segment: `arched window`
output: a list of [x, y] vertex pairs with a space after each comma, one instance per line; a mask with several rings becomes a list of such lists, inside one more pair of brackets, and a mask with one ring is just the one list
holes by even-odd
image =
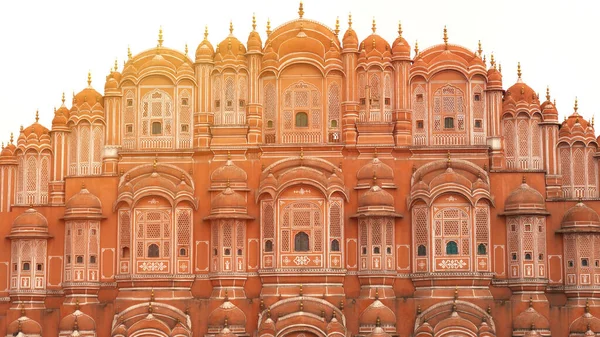
[[159, 252], [159, 246], [155, 244], [150, 244], [148, 247], [147, 257], [150, 258], [159, 257], [160, 253]]
[[456, 242], [454, 241], [448, 241], [446, 245], [446, 254], [449, 255], [457, 255], [458, 253], [458, 247]]
[[300, 232], [295, 235], [294, 242], [294, 251], [299, 252], [305, 252], [309, 251], [309, 239], [308, 235], [304, 232]]
[[295, 126], [298, 127], [308, 127], [308, 117], [307, 113], [303, 112], [298, 112], [295, 117]]
[[153, 122], [152, 125], [152, 134], [155, 135], [160, 135], [162, 132], [162, 124], [159, 122]]
[[183, 257], [186, 256], [187, 256], [187, 250], [185, 248], [181, 248], [179, 251], [179, 255]]
[[447, 129], [454, 129], [454, 118], [450, 117], [446, 117], [445, 119], [444, 117], [444, 128]]
[[78, 255], [77, 257], [76, 255], [76, 263], [79, 264], [83, 264], [84, 262], [83, 257], [82, 255]]
[[267, 240], [266, 242], [265, 240], [265, 246], [264, 248], [265, 252], [272, 252], [273, 250], [273, 242], [271, 240]]
[[332, 239], [331, 246], [331, 251], [339, 252], [340, 250], [340, 248], [339, 241], [334, 239], [333, 241]]
[[23, 270], [25, 271], [29, 271], [30, 269], [30, 264], [29, 262], [25, 262], [24, 264], [23, 262]]
[[419, 245], [418, 248], [417, 255], [420, 256], [424, 256], [428, 255], [426, 253], [426, 247], [423, 245]]
[[96, 256], [95, 255], [91, 255], [90, 258], [90, 264], [95, 264], [97, 260]]
[[130, 256], [130, 251], [128, 247], [123, 247], [122, 250], [122, 258], [129, 258]]
[[482, 243], [478, 245], [478, 250], [477, 248], [478, 255], [486, 255], [487, 253], [487, 248], [485, 244]]

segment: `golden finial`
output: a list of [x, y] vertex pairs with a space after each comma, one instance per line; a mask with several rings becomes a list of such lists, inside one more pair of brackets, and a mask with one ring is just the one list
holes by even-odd
[[451, 154], [449, 150], [447, 153], [447, 162], [449, 163], [451, 160]]
[[1, 148], [4, 149], [4, 142], [1, 143]]
[[162, 47], [163, 43], [164, 39], [163, 41], [163, 32], [162, 27], [161, 25], [159, 29], [158, 40], [158, 47]]
[[20, 313], [22, 317], [26, 316], [25, 308], [22, 306], [21, 305], [21, 309]]
[[267, 30], [266, 31], [268, 37], [271, 33], [271, 29], [270, 18], [268, 18], [267, 23], [267, 28], [266, 26]]
[[376, 46], [376, 41], [375, 37], [373, 37], [372, 42], [372, 47], [375, 48]]
[[549, 86], [547, 86], [546, 93], [546, 97], [547, 101], [550, 101], [550, 93]]
[[556, 99], [554, 99], [553, 102], [554, 107], [556, 108]]
[[65, 95], [64, 91], [63, 91], [61, 99], [63, 106], [65, 102]]
[[350, 12], [348, 16], [348, 21], [349, 29], [353, 28], [352, 27], [352, 15]]
[[300, 159], [303, 159], [304, 156], [303, 147], [301, 147], [300, 152]]
[[423, 312], [422, 311], [420, 304], [417, 306], [417, 315], [419, 315]]
[[589, 313], [590, 310], [589, 299], [586, 299], [585, 309], [585, 313]]
[[373, 17], [372, 22], [372, 32], [375, 33], [376, 31], [376, 22], [375, 17]]
[[187, 56], [188, 52], [188, 45], [186, 42], [184, 51], [186, 56]]
[[79, 310], [80, 308], [80, 304], [78, 299], [76, 299], [75, 304], [75, 310]]
[[270, 318], [271, 316], [271, 312], [270, 308], [271, 307], [267, 308], [267, 317]]
[[208, 27], [209, 26], [205, 25], [204, 35], [204, 39], [206, 42], [208, 35]]
[[133, 59], [132, 58], [132, 55], [131, 50], [129, 44], [128, 47], [127, 51], [128, 59], [129, 60]]
[[533, 307], [533, 299], [531, 295], [529, 301], [529, 306], [530, 308]]
[[488, 306], [486, 311], [490, 316], [491, 314], [491, 307], [488, 303]]
[[446, 47], [447, 50], [448, 48], [448, 41], [447, 28], [448, 27], [444, 26], [443, 35], [443, 40]]
[[118, 62], [117, 58], [115, 58], [114, 67], [114, 71], [115, 73], [118, 69]]
[[10, 144], [13, 144], [13, 138], [14, 140], [13, 132], [11, 132], [10, 137]]
[[157, 165], [157, 157], [155, 157], [153, 163], [153, 169], [155, 172]]
[[517, 71], [518, 79], [521, 79], [522, 74], [520, 62], [518, 62], [518, 67]]
[[398, 30], [399, 38], [402, 38], [402, 26], [401, 21], [399, 21], [398, 26]]
[[485, 67], [487, 67], [486, 55], [483, 55], [483, 62]]
[[231, 153], [229, 149], [227, 152], [227, 160], [231, 160]]
[[378, 288], [375, 288], [375, 299], [377, 300], [379, 299], [379, 295]]
[[342, 299], [339, 304], [339, 309], [343, 311], [344, 309], [344, 302]]
[[148, 305], [148, 312], [151, 314], [153, 312], [152, 303], [153, 302], [149, 302]]
[[23, 132], [24, 128], [23, 125], [20, 125], [20, 132]]
[[91, 85], [92, 80], [91, 71], [88, 71], [88, 75], [87, 80], [88, 86], [92, 86]]
[[254, 32], [256, 29], [256, 17], [254, 12], [253, 14], [252, 21], [252, 26]]
[[152, 287], [150, 300], [152, 303], [155, 299], [154, 289]]
[[381, 325], [381, 321], [379, 315], [376, 319], [376, 327], [380, 327]]
[[303, 296], [303, 286], [301, 283], [299, 286], [299, 295], [302, 296]]
[[303, 1], [301, 0], [299, 6], [298, 15], [299, 13], [299, 18], [302, 19], [304, 14]]
[[337, 34], [338, 36], [340, 30], [339, 27], [340, 27], [339, 20], [339, 16], [337, 17], [336, 18], [335, 31], [334, 31], [337, 37]]
[[454, 297], [455, 302], [458, 298], [458, 287], [455, 287], [454, 296]]
[[502, 74], [502, 67], [500, 63], [498, 66], [498, 71], [499, 69], [500, 74]]
[[522, 177], [522, 184], [526, 184], [526, 178], [524, 174]]
[[491, 54], [490, 62], [491, 68], [492, 66], [495, 70], [496, 68], [496, 63], [494, 58], [494, 54], [492, 52]]
[[577, 113], [578, 109], [578, 101], [577, 97], [575, 97], [574, 112]]
[[592, 116], [591, 122], [591, 126], [594, 127], [594, 116]]
[[39, 120], [39, 112], [40, 111], [36, 110], [35, 120], [37, 124]]
[[232, 20], [230, 20], [230, 23], [229, 28], [230, 34], [233, 34], [233, 29], [234, 31]]
[[481, 58], [482, 55], [482, 47], [481, 40], [479, 40], [478, 43], [478, 53]]
[[228, 177], [226, 184], [226, 188], [230, 188], [230, 180]]
[[301, 299], [300, 304], [300, 311], [303, 311], [304, 307], [303, 306], [303, 302]]
[[372, 176], [373, 182], [373, 184], [376, 185], [377, 177], [375, 170], [373, 173], [373, 178]]
[[229, 289], [225, 288], [224, 293], [224, 300], [227, 301], [229, 300], [228, 295], [228, 290]]
[[415, 43], [414, 52], [415, 50], [415, 55], [416, 57], [419, 53], [418, 40], [416, 40]]
[[227, 315], [224, 319], [224, 327], [227, 328], [228, 328], [228, 319]]

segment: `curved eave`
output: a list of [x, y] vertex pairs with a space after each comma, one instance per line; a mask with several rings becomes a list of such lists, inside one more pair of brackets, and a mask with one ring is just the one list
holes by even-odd
[[558, 233], [564, 233], [562, 234], [571, 233], [600, 233], [600, 226], [588, 225], [590, 226], [576, 226], [566, 227], [559, 229], [554, 232]]
[[405, 217], [402, 214], [394, 212], [386, 211], [374, 211], [370, 212], [369, 211], [365, 212], [361, 212], [351, 215], [350, 218], [355, 218], [378, 217], [390, 217], [401, 218]]
[[249, 215], [245, 214], [225, 213], [221, 213], [223, 214], [212, 214], [203, 218], [204, 221], [212, 220], [225, 219], [229, 219], [248, 220], [254, 220], [255, 218]]
[[549, 216], [550, 214], [547, 210], [543, 209], [522, 209], [518, 210], [511, 210], [498, 213], [498, 215], [503, 216], [510, 216], [529, 215], [540, 215]]

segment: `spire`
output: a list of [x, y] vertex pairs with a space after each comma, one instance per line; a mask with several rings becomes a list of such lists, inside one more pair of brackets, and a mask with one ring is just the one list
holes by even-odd
[[500, 63], [498, 66], [498, 71], [499, 69], [500, 74], [502, 74], [502, 67]]
[[448, 49], [448, 41], [447, 28], [448, 27], [444, 26], [443, 35], [443, 39], [445, 46], [446, 49]]
[[117, 72], [118, 68], [118, 60], [119, 59], [115, 58], [114, 67], [114, 72]]
[[529, 307], [532, 308], [533, 306], [533, 300], [532, 296], [530, 296], [529, 303]]
[[255, 13], [253, 13], [252, 22], [252, 27], [253, 31], [256, 31], [256, 18]]
[[348, 16], [348, 21], [349, 29], [353, 28], [352, 27], [352, 15], [350, 12]]
[[63, 106], [65, 103], [65, 92], [63, 91], [61, 99], [62, 103]]
[[132, 58], [132, 55], [131, 50], [129, 44], [128, 47], [127, 51], [128, 59], [129, 60], [133, 59]]
[[486, 55], [483, 55], [483, 60], [482, 60], [484, 64], [484, 67], [487, 67]]
[[271, 32], [270, 18], [268, 18], [267, 23], [267, 27], [266, 25], [267, 31], [266, 29], [267, 36], [270, 36]]
[[575, 97], [574, 110], [575, 113], [577, 113], [578, 109], [578, 101], [577, 97]]
[[92, 78], [91, 73], [91, 71], [88, 71], [88, 75], [87, 79], [88, 87], [91, 87]]
[[418, 40], [415, 41], [415, 45], [414, 52], [415, 50], [415, 55], [416, 57], [419, 53]]
[[547, 101], [550, 101], [550, 93], [549, 86], [547, 86], [546, 93], [546, 97]]
[[13, 141], [14, 137], [13, 132], [11, 132], [10, 137], [10, 144], [13, 144]]
[[381, 321], [379, 315], [376, 319], [376, 327], [381, 327]]
[[186, 56], [187, 56], [188, 52], [188, 45], [186, 42], [184, 51]]
[[234, 31], [232, 20], [230, 20], [229, 31], [230, 31], [230, 35], [233, 35], [233, 29]]
[[373, 17], [372, 22], [372, 29], [373, 35], [376, 31], [376, 22], [375, 17]]
[[35, 120], [37, 124], [39, 120], [39, 110], [36, 110]]
[[482, 55], [482, 47], [481, 40], [479, 40], [478, 43], [478, 53], [481, 58]]
[[336, 21], [335, 28], [334, 33], [335, 31], [336, 37], [338, 35], [340, 30], [339, 28], [340, 26], [339, 21], [339, 17], [340, 16], [336, 17]]
[[490, 66], [494, 68], [495, 70], [496, 68], [496, 63], [494, 58], [494, 54], [492, 53], [491, 52], [490, 61]]
[[208, 27], [209, 26], [205, 25], [204, 36], [204, 41], [206, 41], [208, 36]]
[[299, 6], [298, 15], [299, 13], [299, 18], [302, 19], [304, 14], [304, 12], [303, 1], [301, 0]]
[[517, 73], [519, 82], [520, 82], [522, 75], [521, 66], [519, 61], [518, 64]]
[[402, 25], [400, 20], [398, 23], [398, 30], [399, 38], [402, 38]]
[[[75, 310], [79, 310], [80, 308], [79, 301], [80, 300], [76, 299], [75, 304]], [[82, 189], [86, 187], [82, 186]]]
[[158, 40], [158, 47], [162, 47], [164, 41], [163, 38], [163, 32], [162, 27], [161, 25], [159, 29]]

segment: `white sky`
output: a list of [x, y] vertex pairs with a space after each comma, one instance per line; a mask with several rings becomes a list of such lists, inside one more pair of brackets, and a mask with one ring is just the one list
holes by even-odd
[[[1, 34], [0, 63], [5, 67], [0, 76], [0, 141], [7, 142], [11, 131], [18, 137], [20, 124], [27, 126], [34, 122], [35, 111], [39, 108], [40, 122], [50, 129], [54, 107], [60, 106], [61, 92], [65, 92], [69, 109], [73, 91], [78, 92], [86, 86], [87, 72], [91, 69], [95, 89], [103, 94], [105, 78], [116, 57], [121, 71], [129, 44], [133, 54], [156, 46], [159, 26], [163, 26], [165, 46], [183, 51], [187, 42], [192, 59], [197, 46], [202, 39], [205, 24], [209, 26], [209, 39], [214, 46], [228, 35], [229, 20], [233, 20], [235, 36], [245, 43], [251, 28], [252, 12], [256, 13], [258, 30], [264, 42], [266, 21], [270, 16], [272, 29], [297, 17], [299, 1], [279, 0], [232, 1], [178, 1], [127, 1], [123, 0], [83, 1], [7, 1], [0, 1], [0, 30]], [[396, 37], [398, 21], [402, 21], [403, 35], [414, 49], [414, 41], [418, 39], [420, 50], [442, 42], [443, 27], [447, 24], [450, 43], [463, 45], [473, 50], [477, 49], [477, 41], [481, 40], [489, 65], [489, 54], [493, 51], [503, 70], [505, 89], [515, 83], [517, 62], [521, 61], [524, 81], [540, 94], [540, 99], [544, 100], [546, 85], [550, 85], [552, 98], [556, 98], [561, 122], [564, 116], [572, 113], [575, 95], [579, 97], [579, 113], [589, 119], [600, 108], [592, 102], [598, 97], [596, 80], [600, 78], [598, 59], [600, 29], [599, 4], [595, 1], [543, 1], [521, 0], [516, 1], [446, 0], [413, 1], [401, 0], [304, 0], [305, 17], [334, 27], [336, 16], [340, 17], [340, 39], [347, 28], [347, 14], [353, 12], [353, 26], [361, 40], [371, 33], [371, 21], [374, 16], [377, 22], [377, 33], [392, 43]]]

